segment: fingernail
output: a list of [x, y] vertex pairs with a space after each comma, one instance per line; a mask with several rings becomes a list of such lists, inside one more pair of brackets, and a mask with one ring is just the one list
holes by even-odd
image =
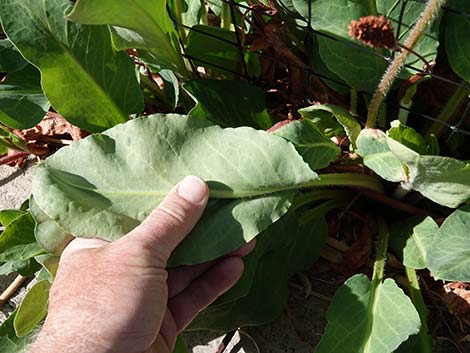
[[204, 199], [206, 195], [207, 191], [207, 187], [205, 183], [199, 178], [194, 176], [188, 176], [183, 179], [180, 183], [177, 189], [178, 195], [188, 201], [194, 204], [200, 204]]

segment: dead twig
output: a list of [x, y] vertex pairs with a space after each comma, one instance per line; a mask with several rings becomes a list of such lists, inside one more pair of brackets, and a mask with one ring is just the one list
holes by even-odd
[[28, 278], [23, 276], [19, 275], [15, 278], [15, 279], [5, 290], [1, 295], [0, 293], [0, 306], [1, 306], [10, 300], [10, 299], [26, 280]]

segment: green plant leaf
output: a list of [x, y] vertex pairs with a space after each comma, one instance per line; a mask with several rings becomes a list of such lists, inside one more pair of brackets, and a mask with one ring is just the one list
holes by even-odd
[[327, 226], [324, 216], [331, 208], [331, 204], [325, 203], [318, 207], [318, 216], [308, 224], [302, 224], [298, 215], [292, 211], [275, 223], [261, 234], [257, 240], [257, 245], [253, 252], [245, 258], [245, 271], [240, 281], [227, 293], [200, 314], [189, 326], [190, 330], [206, 329], [227, 331], [243, 326], [260, 325], [271, 321], [277, 317], [287, 302], [288, 290], [287, 280], [292, 274], [304, 270], [317, 260], [327, 237]]
[[0, 265], [0, 276], [5, 276], [10, 274], [16, 272], [25, 277], [31, 276], [41, 269], [41, 265], [34, 259], [33, 258], [26, 260], [12, 261], [6, 262]]
[[240, 81], [199, 79], [186, 82], [184, 87], [196, 101], [198, 105], [189, 113], [192, 116], [209, 120], [223, 127], [230, 127], [249, 126], [264, 129], [271, 127], [272, 123], [265, 107], [265, 100], [264, 93], [260, 88]]
[[336, 119], [341, 126], [342, 126], [354, 149], [356, 148], [356, 141], [361, 131], [361, 126], [355, 117], [347, 111], [341, 107], [330, 104], [326, 104], [322, 105], [314, 105], [300, 110], [301, 114], [304, 113], [317, 110], [324, 111], [331, 113]]
[[468, 34], [470, 30], [470, 18], [466, 14], [470, 13], [470, 3], [466, 0], [451, 0], [449, 3], [449, 7], [457, 11], [447, 11], [445, 25], [445, 43], [447, 55], [452, 68], [460, 77], [469, 82], [470, 82], [470, 42], [467, 40], [463, 40]]
[[240, 53], [238, 49], [236, 33], [226, 29], [209, 26], [197, 25], [190, 30], [187, 43], [186, 52], [191, 58], [196, 65], [202, 66], [214, 69], [223, 74], [232, 73], [237, 73], [241, 72], [242, 64]]
[[27, 213], [17, 218], [9, 224], [0, 236], [0, 262], [18, 261], [27, 260], [41, 253], [41, 249], [34, 238], [34, 229], [35, 223], [30, 213]]
[[391, 152], [404, 163], [406, 164], [408, 171], [408, 175], [403, 184], [406, 188], [416, 190], [431, 200], [441, 205], [453, 208], [457, 207], [470, 198], [470, 163], [463, 162], [449, 157], [431, 156], [421, 156], [412, 150], [388, 137], [387, 141]]
[[405, 266], [416, 269], [424, 269], [427, 265], [427, 254], [433, 243], [439, 228], [435, 221], [429, 217], [426, 218], [414, 217], [401, 222], [394, 223], [390, 231], [391, 235], [390, 240], [391, 245], [395, 252], [402, 261]]
[[[174, 252], [170, 261], [171, 266], [204, 262], [228, 253], [253, 238], [286, 213], [299, 185], [319, 178], [300, 157], [291, 143], [269, 133], [245, 127], [234, 129], [225, 129], [212, 125], [205, 120], [176, 115], [156, 115], [134, 120], [115, 127], [102, 134], [92, 135], [68, 147], [61, 149], [36, 168], [33, 177], [33, 199], [44, 213], [66, 231], [78, 237], [98, 237], [109, 240], [117, 239], [138, 225], [154, 209], [173, 186], [187, 175], [197, 175], [208, 182], [212, 198], [200, 222]], [[223, 242], [219, 237], [224, 234]]]
[[453, 212], [445, 221], [441, 226], [437, 235], [428, 254], [428, 266], [434, 278], [444, 280], [470, 282], [470, 244], [469, 240], [470, 220], [470, 204]]
[[162, 79], [164, 83], [163, 89], [171, 101], [172, 106], [175, 110], [178, 105], [180, 93], [179, 81], [175, 75], [171, 70], [164, 69], [159, 71], [158, 73]]
[[273, 132], [276, 135], [282, 137], [294, 144], [295, 147], [306, 163], [308, 163], [312, 170], [318, 170], [326, 167], [338, 158], [340, 150], [334, 143], [323, 135], [311, 120], [307, 119], [294, 121]]
[[186, 68], [181, 55], [177, 32], [167, 11], [167, 0], [122, 0], [118, 2], [111, 0], [96, 1], [92, 0], [78, 0], [68, 18], [75, 22], [92, 25], [111, 25], [128, 29], [123, 31], [118, 28], [115, 29], [120, 38], [115, 42], [119, 49], [135, 48], [147, 50], [152, 53], [161, 69], [171, 69], [180, 74], [186, 75]]
[[418, 153], [423, 155], [428, 154], [428, 147], [424, 139], [417, 131], [412, 128], [400, 123], [398, 120], [391, 122], [391, 129], [387, 130], [387, 135], [396, 141], [397, 141]]
[[21, 303], [15, 316], [13, 324], [17, 337], [24, 337], [31, 333], [34, 329], [45, 317], [47, 312], [47, 308], [51, 283], [47, 281], [41, 281], [35, 284], [28, 292]]
[[393, 182], [399, 182], [406, 179], [406, 173], [403, 164], [390, 150], [388, 146], [386, 134], [380, 130], [372, 129], [364, 129], [361, 132], [357, 140], [357, 153], [363, 157], [364, 164], [384, 179]]
[[0, 42], [0, 72], [8, 73], [16, 71], [21, 69], [28, 65], [28, 63], [22, 56], [14, 46], [8, 39], [2, 39]]
[[35, 259], [42, 267], [45, 271], [47, 275], [46, 278], [50, 283], [52, 283], [56, 275], [58, 269], [60, 256], [58, 256], [47, 254], [42, 254], [44, 255], [39, 255], [35, 257]]
[[26, 213], [26, 212], [21, 210], [15, 209], [6, 209], [0, 211], [0, 224], [6, 227], [13, 221]]
[[0, 122], [14, 129], [22, 129], [31, 128], [41, 121], [49, 108], [49, 104], [48, 100], [44, 95], [41, 88], [39, 71], [31, 65], [28, 65], [22, 69], [8, 75], [6, 79], [0, 86]]
[[0, 3], [0, 9], [2, 25], [9, 38], [21, 52], [24, 57], [40, 69], [43, 89], [53, 107], [73, 124], [93, 132], [100, 131], [125, 121], [129, 113], [140, 112], [143, 108], [143, 96], [137, 81], [132, 61], [123, 52], [115, 53], [111, 46], [109, 29], [105, 26], [83, 26], [71, 23], [64, 18], [64, 13], [70, 6], [69, 0], [50, 0], [46, 1], [26, 0], [5, 0]]
[[71, 234], [63, 229], [46, 214], [39, 207], [32, 197], [30, 201], [31, 214], [33, 215], [36, 225], [34, 230], [35, 238], [40, 247], [47, 251], [49, 254], [60, 255], [65, 247], [73, 238]]
[[364, 164], [386, 180], [394, 182], [401, 182], [403, 187], [408, 190], [414, 189], [431, 200], [441, 205], [454, 208], [459, 206], [470, 197], [470, 164], [453, 158], [427, 155], [423, 156], [411, 149], [389, 137], [382, 131], [374, 129], [364, 129], [357, 140], [358, 148], [357, 153], [363, 157]]
[[365, 275], [359, 274], [350, 278], [338, 289], [328, 310], [327, 315], [328, 324], [320, 342], [316, 348], [315, 353], [333, 353], [337, 352], [346, 353], [377, 353], [392, 352], [411, 335], [417, 334], [420, 328], [420, 318], [411, 301], [396, 284], [393, 279], [387, 279], [375, 288]]
[[29, 345], [30, 345], [33, 334], [28, 335], [24, 337], [17, 337], [14, 328], [14, 320], [18, 309], [11, 314], [8, 318], [0, 327], [0, 346], [4, 352], [13, 353], [24, 353]]

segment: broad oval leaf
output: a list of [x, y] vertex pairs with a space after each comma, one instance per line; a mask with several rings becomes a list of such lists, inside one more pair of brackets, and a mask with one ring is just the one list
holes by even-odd
[[115, 240], [134, 228], [154, 209], [173, 186], [187, 175], [197, 175], [208, 182], [212, 198], [201, 221], [176, 250], [170, 262], [175, 265], [203, 262], [224, 255], [250, 240], [286, 213], [297, 188], [304, 183], [310, 182], [318, 177], [308, 166], [290, 143], [269, 133], [246, 127], [223, 129], [204, 120], [177, 115], [156, 115], [150, 117], [140, 118], [115, 127], [102, 134], [93, 135], [59, 151], [36, 168], [33, 178], [33, 197], [40, 209], [63, 229], [78, 237], [99, 237], [109, 240]]
[[470, 204], [455, 211], [447, 218], [440, 228], [435, 240], [428, 254], [428, 266], [433, 276], [437, 279], [452, 281], [457, 281], [470, 282], [470, 243], [469, 239], [470, 231]]
[[28, 65], [27, 60], [26, 62], [19, 52], [8, 39], [0, 39], [0, 72], [10, 73], [18, 70]]
[[14, 319], [13, 325], [17, 336], [19, 337], [23, 337], [31, 333], [39, 323], [43, 320], [46, 315], [49, 296], [49, 292], [51, 285], [50, 281], [44, 280], [35, 284], [26, 295], [19, 307]]
[[450, 65], [455, 72], [466, 81], [470, 82], [470, 41], [464, 40], [470, 31], [470, 18], [467, 13], [470, 13], [470, 2], [467, 0], [453, 0], [449, 2], [449, 7], [456, 10], [454, 11], [447, 11], [445, 25], [445, 41], [446, 49]]
[[40, 74], [38, 70], [31, 65], [28, 65], [24, 68], [8, 75], [6, 79], [0, 86], [0, 122], [14, 129], [25, 129], [30, 128], [38, 124], [45, 115], [50, 105], [41, 88], [40, 81]]
[[0, 262], [19, 261], [28, 260], [42, 252], [42, 250], [35, 240], [34, 233], [34, 229], [35, 223], [30, 213], [29, 212], [13, 220], [6, 228], [0, 236]]
[[294, 144], [297, 150], [308, 164], [312, 170], [318, 170], [326, 167], [338, 158], [340, 150], [334, 143], [323, 135], [311, 120], [307, 119], [293, 121], [292, 122], [272, 132], [276, 135], [284, 138]]
[[411, 301], [396, 284], [393, 279], [387, 279], [375, 288], [365, 275], [360, 274], [352, 277], [348, 280], [338, 289], [328, 310], [327, 315], [328, 324], [320, 342], [316, 348], [315, 353], [379, 353], [392, 352], [411, 335], [417, 334], [420, 328], [420, 318]]
[[167, 12], [167, 0], [121, 0], [117, 2], [113, 0], [103, 0], [99, 1], [89, 0], [78, 0], [68, 18], [73, 21], [78, 23], [96, 25], [112, 25], [128, 29], [133, 32], [120, 32], [124, 35], [117, 41], [119, 49], [136, 48], [148, 50], [156, 58], [156, 63], [162, 68], [172, 69], [181, 74], [186, 73], [186, 68], [181, 55], [177, 32], [172, 21]]
[[390, 234], [391, 232], [390, 240], [392, 247], [405, 266], [415, 269], [424, 269], [427, 265], [427, 256], [429, 249], [433, 246], [433, 242], [436, 237], [439, 228], [435, 221], [430, 217], [424, 218], [413, 217], [403, 222], [397, 222], [391, 227]]
[[143, 109], [143, 96], [137, 81], [133, 63], [124, 52], [115, 53], [111, 45], [110, 34], [107, 26], [81, 26], [66, 20], [63, 13], [71, 6], [69, 0], [5, 0], [0, 2], [0, 16], [4, 30], [10, 39], [21, 52], [23, 56], [41, 70], [42, 87], [52, 106], [72, 123], [89, 131], [101, 131], [127, 120], [127, 114], [139, 112]]
[[16, 310], [12, 313], [11, 313], [7, 320], [3, 322], [0, 328], [0, 346], [3, 352], [14, 353], [24, 353], [28, 349], [31, 344], [33, 334], [23, 337], [17, 337], [14, 328], [14, 320], [18, 310]]

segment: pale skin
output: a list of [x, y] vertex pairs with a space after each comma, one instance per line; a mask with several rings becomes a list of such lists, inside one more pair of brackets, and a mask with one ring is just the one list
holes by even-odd
[[56, 278], [51, 289], [48, 314], [44, 326], [28, 353], [171, 353], [177, 336], [201, 310], [234, 285], [243, 273], [243, 262], [241, 258], [253, 249], [254, 244], [248, 244], [226, 257], [206, 264], [176, 268], [167, 271], [166, 265], [171, 253], [188, 234], [202, 215], [208, 200], [208, 187], [200, 178], [187, 177], [175, 187], [144, 222], [124, 237], [112, 243], [96, 239], [75, 239], [66, 248], [61, 258]]

